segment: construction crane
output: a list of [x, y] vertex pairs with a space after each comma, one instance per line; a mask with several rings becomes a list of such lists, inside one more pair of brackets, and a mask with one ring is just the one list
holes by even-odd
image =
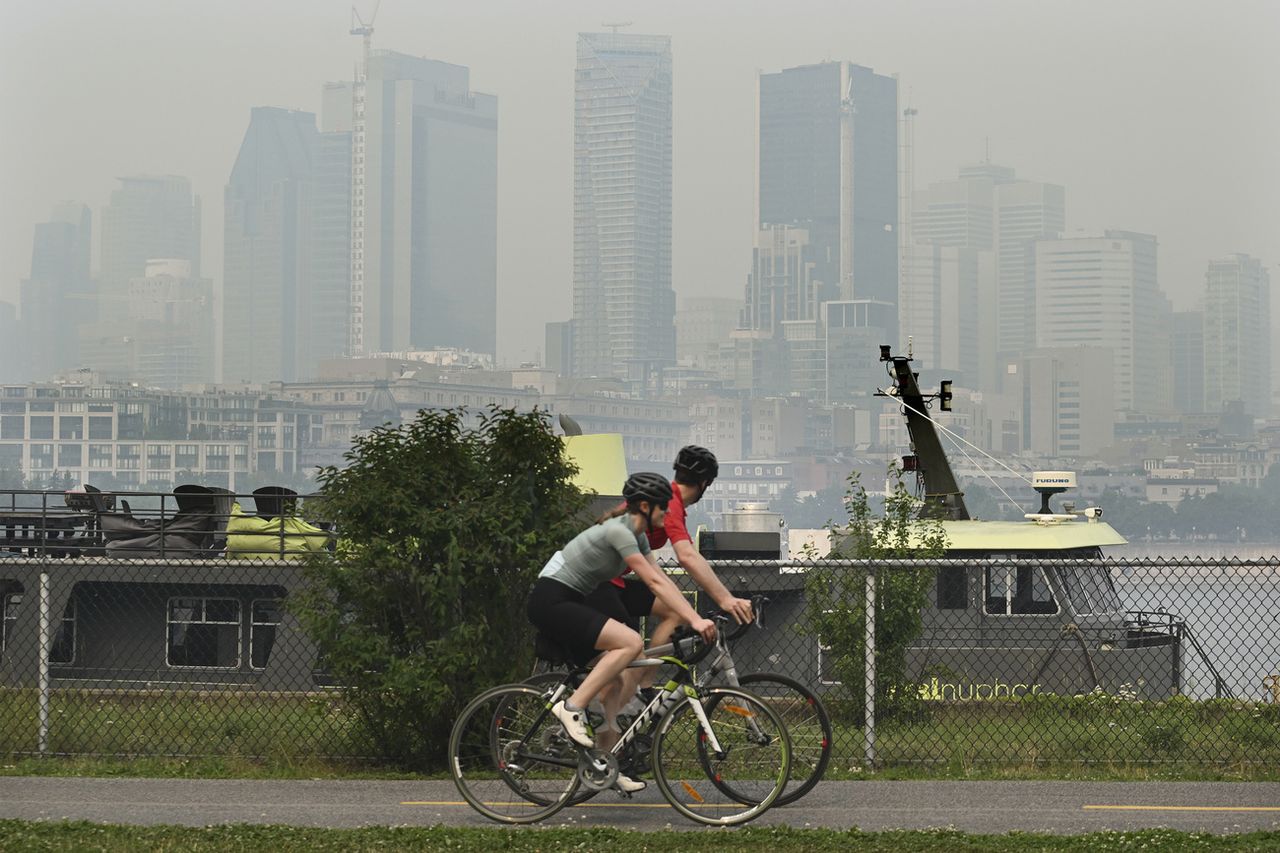
[[367, 78], [371, 49], [371, 44], [375, 21], [380, 7], [381, 0], [376, 0], [372, 12], [366, 22], [355, 5], [351, 6], [351, 26], [348, 34], [361, 36], [363, 40], [363, 47], [361, 75], [362, 80]]
[[351, 320], [347, 345], [347, 354], [358, 355], [364, 352], [364, 296], [365, 288], [363, 264], [359, 259], [359, 248], [364, 246], [365, 194], [365, 149], [367, 128], [365, 112], [374, 25], [382, 0], [377, 0], [367, 21], [361, 15], [356, 7], [352, 5], [350, 34], [361, 36], [363, 40], [362, 66], [352, 87], [351, 202], [349, 313]]
[[626, 22], [605, 22], [601, 24], [601, 28], [610, 28], [614, 34], [617, 34], [619, 29], [629, 27], [633, 25], [633, 22], [628, 21]]

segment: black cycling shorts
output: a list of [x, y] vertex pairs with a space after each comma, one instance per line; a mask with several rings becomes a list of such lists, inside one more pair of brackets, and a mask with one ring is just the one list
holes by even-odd
[[527, 617], [540, 633], [561, 647], [575, 665], [585, 665], [602, 652], [594, 647], [602, 629], [611, 616], [586, 601], [586, 597], [565, 584], [551, 578], [538, 578], [533, 586], [527, 605]]
[[587, 604], [605, 613], [610, 617], [638, 631], [640, 619], [651, 615], [655, 601], [655, 595], [644, 582], [637, 578], [627, 577], [622, 588], [610, 582], [602, 583], [586, 597]]

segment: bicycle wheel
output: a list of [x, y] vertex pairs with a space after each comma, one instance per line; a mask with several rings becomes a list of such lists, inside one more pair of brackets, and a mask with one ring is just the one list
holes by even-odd
[[[790, 804], [807, 794], [823, 777], [831, 759], [833, 750], [833, 730], [829, 715], [821, 701], [808, 687], [792, 678], [776, 673], [753, 673], [739, 678], [739, 685], [762, 699], [782, 717], [791, 744], [791, 766], [788, 783], [783, 793], [772, 803], [773, 807]], [[748, 791], [738, 791], [730, 787], [727, 792], [734, 796], [748, 796]], [[727, 780], [721, 784], [732, 786], [732, 780]]]
[[483, 816], [505, 823], [531, 823], [543, 819], [562, 809], [576, 792], [579, 783], [577, 750], [565, 740], [560, 723], [548, 713], [542, 691], [528, 685], [510, 684], [489, 689], [470, 702], [456, 721], [449, 742], [452, 775], [462, 797]]
[[[566, 673], [562, 671], [549, 671], [535, 674], [525, 679], [524, 683], [534, 687], [545, 697], [547, 693], [557, 686], [564, 682]], [[584, 786], [579, 786], [578, 790], [567, 800], [566, 805], [571, 807], [587, 801], [594, 797], [599, 792]], [[559, 738], [564, 747], [573, 752], [572, 744], [568, 743], [568, 739], [561, 728]], [[535, 793], [529, 792], [530, 797], [537, 797]], [[557, 723], [552, 718], [551, 723]]]
[[[655, 736], [652, 757], [653, 772], [660, 790], [671, 806], [691, 820], [710, 825], [738, 825], [756, 818], [770, 807], [786, 786], [790, 765], [790, 746], [781, 717], [761, 699], [738, 688], [712, 688], [697, 699], [686, 699], [660, 721]], [[719, 750], [710, 741], [696, 711], [702, 707]], [[731, 787], [724, 784], [726, 779], [732, 780]]]

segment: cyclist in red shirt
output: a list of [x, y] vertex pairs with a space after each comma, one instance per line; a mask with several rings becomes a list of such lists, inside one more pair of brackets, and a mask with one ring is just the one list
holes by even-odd
[[[754, 617], [750, 600], [736, 597], [726, 588], [706, 561], [698, 552], [686, 527], [686, 507], [697, 503], [718, 475], [718, 461], [710, 450], [693, 444], [680, 449], [673, 466], [675, 475], [664, 524], [661, 528], [647, 531], [650, 545], [655, 550], [670, 542], [680, 565], [721, 609], [730, 613], [739, 624], [750, 622]], [[651, 642], [656, 645], [668, 642], [681, 620], [638, 579], [630, 578], [625, 574], [600, 585], [588, 597], [588, 603], [634, 629], [640, 617], [648, 617], [657, 624], [652, 630]], [[639, 674], [642, 686], [649, 686], [657, 676], [654, 668], [645, 668]]]

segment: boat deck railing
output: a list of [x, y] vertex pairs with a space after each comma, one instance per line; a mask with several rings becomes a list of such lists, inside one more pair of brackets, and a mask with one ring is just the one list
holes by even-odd
[[77, 490], [62, 492], [27, 490], [0, 490], [0, 558], [32, 558], [56, 560], [91, 557], [196, 559], [223, 558], [290, 559], [307, 552], [333, 549], [336, 535], [330, 522], [312, 512], [320, 495], [300, 495], [282, 488], [241, 493], [192, 485], [169, 492], [136, 490], [128, 491]]

